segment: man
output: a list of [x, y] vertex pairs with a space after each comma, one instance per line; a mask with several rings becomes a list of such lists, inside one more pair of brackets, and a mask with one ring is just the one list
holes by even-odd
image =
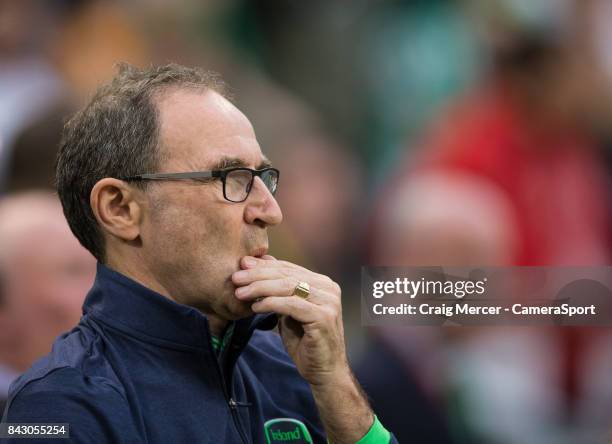
[[89, 253], [74, 238], [64, 218], [59, 200], [51, 192], [39, 190], [9, 194], [0, 199], [0, 402], [3, 411], [10, 383], [21, 373], [28, 369], [34, 361], [48, 353], [53, 342], [59, 334], [73, 327], [79, 319], [85, 293], [93, 282], [95, 271], [95, 262]]
[[[267, 255], [267, 228], [280, 223], [283, 217], [274, 196], [279, 174], [262, 154], [249, 120], [225, 98], [222, 83], [212, 74], [175, 65], [143, 71], [124, 66], [114, 80], [97, 92], [91, 102], [67, 124], [58, 156], [57, 185], [67, 219], [78, 240], [99, 260], [96, 282], [87, 297], [80, 325], [55, 343], [53, 352], [13, 384], [3, 422], [70, 423], [70, 437], [76, 442], [153, 442], [261, 443], [286, 442], [379, 443], [396, 442], [374, 416], [347, 363], [341, 316], [340, 289], [331, 279]], [[270, 332], [277, 320], [282, 339]]]

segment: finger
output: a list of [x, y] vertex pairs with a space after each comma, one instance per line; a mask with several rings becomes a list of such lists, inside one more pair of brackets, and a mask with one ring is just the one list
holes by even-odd
[[296, 280], [289, 278], [283, 278], [281, 279], [273, 279], [256, 281], [246, 286], [240, 287], [235, 290], [235, 294], [238, 299], [245, 301], [261, 297], [278, 296], [291, 296], [297, 284]]
[[256, 258], [252, 256], [245, 256], [241, 258], [239, 262], [241, 269], [249, 269], [254, 267], [257, 266]]
[[278, 268], [270, 268], [258, 267], [256, 268], [242, 270], [234, 272], [231, 277], [234, 284], [240, 286], [249, 284], [255, 281], [269, 279], [281, 279], [291, 276], [290, 271]]
[[248, 256], [244, 256], [240, 261], [240, 267], [243, 269], [247, 269], [255, 267], [258, 265], [258, 261], [274, 261], [278, 260], [273, 256], [269, 255], [264, 255], [260, 257]]
[[305, 269], [288, 268], [278, 267], [267, 267], [262, 265], [254, 268], [240, 270], [233, 273], [231, 277], [233, 283], [237, 286], [244, 286], [259, 280], [268, 280], [288, 278], [295, 278], [296, 285], [300, 282], [308, 282], [310, 285], [322, 290], [339, 293], [339, 288], [329, 277], [315, 273]]
[[255, 303], [251, 307], [252, 311], [256, 313], [266, 313], [271, 312], [292, 317], [292, 318], [301, 323], [311, 323], [321, 320], [320, 308], [316, 305], [309, 302], [297, 296], [283, 297], [276, 297], [272, 296]]
[[243, 269], [251, 269], [255, 267], [261, 266], [281, 268], [292, 268], [301, 270], [306, 271], [310, 271], [305, 268], [290, 262], [281, 260], [272, 260], [266, 259], [250, 256], [246, 256], [241, 259], [240, 264]]
[[302, 281], [307, 282], [319, 288], [331, 289], [332, 285], [332, 281], [326, 277], [306, 270], [304, 271], [291, 268], [266, 267], [261, 266], [253, 268], [234, 272], [231, 277], [233, 283], [238, 286], [247, 285], [254, 281], [271, 279], [294, 278], [298, 283]]
[[[246, 301], [264, 297], [269, 297], [273, 296], [280, 297], [289, 297], [294, 295], [295, 289], [299, 282], [291, 278], [276, 279], [256, 281], [246, 286], [237, 288], [235, 292], [236, 297], [241, 300]], [[337, 297], [319, 289], [311, 287], [311, 291], [307, 299], [310, 302], [318, 304], [336, 304], [338, 300]]]

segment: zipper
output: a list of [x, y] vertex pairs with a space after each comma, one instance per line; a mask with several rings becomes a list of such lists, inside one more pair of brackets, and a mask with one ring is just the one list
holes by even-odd
[[232, 406], [236, 408], [239, 407], [248, 407], [252, 406], [252, 403], [248, 402], [242, 402], [236, 401], [232, 398], [230, 398], [229, 402], [230, 406]]
[[235, 426], [241, 438], [242, 444], [248, 444], [248, 440], [242, 427], [240, 419], [238, 415], [237, 408], [241, 406], [247, 406], [251, 403], [241, 403], [237, 402], [229, 395], [228, 388], [231, 390], [231, 387], [228, 387], [223, 374], [220, 364], [217, 360], [216, 362], [216, 366], [220, 380], [223, 393], [231, 414]]
[[241, 437], [241, 439], [245, 444], [249, 443], [247, 439], [242, 428], [237, 408], [240, 405], [231, 397], [229, 397], [227, 402], [234, 420], [235, 425]]

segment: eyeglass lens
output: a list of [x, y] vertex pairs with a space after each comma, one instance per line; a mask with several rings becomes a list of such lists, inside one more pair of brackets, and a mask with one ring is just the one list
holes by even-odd
[[[244, 201], [247, 197], [251, 188], [253, 180], [253, 174], [248, 170], [242, 170], [234, 170], [228, 173], [225, 180], [225, 190], [226, 198], [232, 201], [239, 202]], [[264, 183], [270, 192], [273, 194], [275, 193], [278, 181], [278, 176], [274, 170], [268, 170], [262, 173], [261, 178]]]

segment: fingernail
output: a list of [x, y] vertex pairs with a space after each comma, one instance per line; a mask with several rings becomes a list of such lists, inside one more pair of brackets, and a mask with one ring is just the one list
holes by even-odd
[[244, 262], [246, 266], [252, 267], [256, 265], [256, 261], [254, 258], [250, 257], [245, 257]]
[[240, 297], [246, 295], [248, 291], [249, 290], [245, 287], [238, 287], [235, 292], [236, 296]]

